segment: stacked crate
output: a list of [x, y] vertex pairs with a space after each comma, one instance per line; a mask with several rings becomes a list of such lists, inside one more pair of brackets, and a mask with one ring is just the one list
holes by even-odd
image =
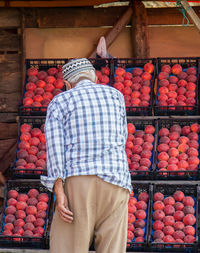
[[[140, 180], [151, 180], [152, 184], [148, 185], [149, 188], [150, 212], [148, 212], [147, 195], [144, 191], [144, 199], [138, 199], [138, 195], [137, 191], [139, 187], [133, 184], [133, 192], [129, 200], [129, 217], [127, 251], [133, 251], [174, 252], [180, 251], [197, 252], [199, 243], [199, 187], [197, 183], [199, 179], [199, 159], [200, 155], [199, 151], [200, 131], [199, 118], [191, 116], [199, 115], [199, 104], [198, 100], [199, 90], [199, 59], [195, 58], [159, 58], [154, 61], [156, 61], [156, 76], [152, 87], [153, 95], [153, 110], [150, 110], [150, 103], [147, 110], [152, 111], [152, 114], [144, 113], [138, 113], [141, 109], [139, 104], [135, 109], [132, 105], [136, 100], [135, 97], [140, 99], [141, 87], [144, 82], [141, 78], [144, 74], [137, 66], [135, 74], [136, 77], [132, 77], [130, 86], [133, 93], [129, 90], [131, 97], [134, 97], [134, 101], [129, 101], [127, 95], [127, 90], [121, 89], [121, 84], [114, 84], [124, 95], [127, 108], [128, 122], [128, 131], [129, 133], [126, 146], [126, 151], [129, 164], [129, 168], [133, 182]], [[120, 74], [121, 68], [115, 68], [116, 79]], [[191, 185], [187, 185], [183, 180], [187, 180], [192, 181]], [[145, 90], [142, 90], [143, 98], [147, 98]], [[151, 80], [149, 75], [150, 82], [145, 81], [145, 85], [151, 85]], [[128, 69], [129, 65], [124, 64], [124, 69]], [[134, 84], [133, 79], [137, 79], [138, 83]], [[130, 72], [134, 75], [134, 67]], [[154, 117], [147, 117], [147, 115], [154, 115]], [[146, 117], [135, 117], [144, 115]], [[161, 195], [162, 199], [156, 197]], [[147, 217], [147, 222], [143, 220]], [[138, 216], [139, 210], [141, 215]], [[119, 58], [117, 62], [121, 62]], [[163, 179], [163, 183], [159, 182]], [[131, 62], [127, 60], [126, 63]]]
[[[181, 118], [180, 115], [198, 115], [199, 58], [170, 58], [148, 59], [96, 59], [89, 59], [95, 68], [98, 79], [97, 83], [104, 85], [109, 85], [119, 90], [124, 96], [127, 114], [127, 126], [129, 134], [126, 145], [126, 151], [134, 192], [130, 193], [129, 206], [127, 251], [178, 251], [185, 249], [190, 252], [196, 252], [198, 248], [198, 228], [199, 188], [197, 184], [181, 186], [181, 180], [191, 180], [195, 183], [199, 178], [199, 130], [194, 128], [200, 123], [198, 118]], [[4, 247], [37, 248], [49, 248], [49, 233], [54, 210], [55, 197], [40, 182], [40, 175], [47, 175], [46, 164], [46, 143], [44, 131], [44, 127], [47, 107], [53, 97], [66, 90], [62, 78], [62, 67], [69, 59], [46, 59], [42, 60], [26, 60], [26, 76], [22, 101], [19, 107], [18, 140], [15, 160], [11, 168], [12, 180], [6, 183], [4, 210], [1, 220], [0, 245]], [[154, 195], [158, 192], [163, 194], [163, 203], [176, 192], [176, 188], [188, 197], [192, 198], [194, 202], [193, 208], [196, 221], [193, 226], [195, 240], [191, 243], [186, 241], [172, 242], [163, 241], [162, 233], [155, 232], [156, 224], [155, 214], [156, 208]], [[185, 153], [191, 148], [188, 154], [179, 156], [185, 160], [183, 171], [180, 167], [178, 153], [166, 158], [166, 153], [163, 163], [161, 152], [167, 153], [171, 147], [177, 148], [178, 152]], [[168, 105], [159, 101], [171, 98], [172, 95], [182, 102]], [[168, 181], [179, 180], [179, 185], [172, 186]], [[180, 134], [175, 138], [169, 134], [175, 130]], [[191, 145], [184, 146], [185, 141], [191, 141]], [[191, 104], [184, 104], [187, 96], [192, 97], [186, 102]], [[189, 159], [189, 153], [193, 156], [198, 158]], [[179, 115], [175, 118], [170, 118], [169, 115]], [[164, 180], [164, 184], [159, 184], [159, 180]], [[181, 66], [181, 73], [177, 74], [177, 72]], [[179, 88], [179, 95], [175, 94]], [[148, 179], [148, 183], [141, 182]], [[134, 180], [140, 181], [135, 184]], [[192, 85], [187, 84], [193, 81]]]
[[22, 100], [19, 110], [18, 133], [18, 141], [15, 160], [11, 168], [12, 179], [6, 183], [5, 196], [4, 211], [2, 215], [1, 222], [0, 245], [4, 247], [31, 248], [48, 248], [47, 241], [47, 232], [49, 225], [49, 218], [52, 214], [54, 200], [52, 195], [40, 182], [40, 175], [47, 175], [46, 164], [46, 143], [44, 129], [46, 110], [48, 105], [53, 97], [65, 90], [65, 86], [62, 79], [62, 65], [66, 63], [66, 59], [49, 59], [45, 60], [26, 60], [26, 74]]

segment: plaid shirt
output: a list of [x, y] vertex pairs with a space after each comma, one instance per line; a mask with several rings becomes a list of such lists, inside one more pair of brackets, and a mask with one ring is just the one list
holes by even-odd
[[48, 177], [41, 176], [41, 181], [51, 192], [56, 179], [60, 178], [64, 181], [65, 177], [85, 175], [97, 175], [105, 181], [127, 189], [131, 192], [131, 182], [125, 150], [125, 146], [127, 137], [127, 126], [125, 106], [123, 95], [115, 89], [107, 86], [95, 84], [88, 80], [83, 80], [78, 83], [75, 88], [57, 95], [48, 106], [45, 127], [45, 132], [47, 144], [47, 165]]

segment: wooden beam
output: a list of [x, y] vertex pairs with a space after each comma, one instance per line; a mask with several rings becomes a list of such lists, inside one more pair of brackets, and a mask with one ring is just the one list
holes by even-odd
[[193, 9], [189, 4], [187, 1], [188, 0], [181, 0], [180, 2], [183, 7], [186, 11], [189, 16], [194, 24], [200, 33], [200, 19], [197, 15]]
[[129, 7], [126, 11], [118, 20], [113, 27], [111, 31], [107, 34], [105, 38], [106, 40], [106, 44], [108, 48], [112, 44], [114, 40], [119, 34], [122, 30], [129, 22], [131, 18], [133, 11], [131, 7]]
[[[181, 12], [176, 8], [147, 8], [148, 24], [149, 25], [182, 25], [183, 16]], [[194, 9], [200, 18], [200, 7], [194, 7]], [[191, 19], [190, 20], [191, 22]]]
[[[97, 8], [90, 7], [86, 7], [82, 8], [81, 7], [57, 8], [24, 8], [25, 22], [25, 28], [71, 28], [94, 27], [109, 26], [113, 26], [117, 19], [119, 19], [123, 14], [126, 11], [127, 7], [123, 6], [121, 7]], [[147, 8], [148, 25], [182, 25], [183, 15], [175, 8]], [[200, 18], [200, 7], [195, 7], [193, 8]], [[129, 21], [128, 25], [132, 23]], [[8, 9], [2, 9], [6, 11]]]
[[56, 0], [48, 1], [16, 1], [18, 0], [8, 1], [5, 0], [0, 2], [0, 7], [41, 7], [64, 7], [83, 6], [90, 6], [99, 5], [107, 3], [116, 2], [116, 0], [76, 0], [67, 0], [69, 1], [64, 0], [60, 0], [54, 1]]
[[[112, 44], [115, 39], [120, 33], [124, 27], [128, 24], [131, 18], [133, 11], [132, 7], [128, 7], [128, 8], [124, 13], [117, 21], [114, 25], [113, 27], [108, 33], [105, 37], [107, 48]], [[95, 57], [96, 51], [96, 46], [98, 45], [95, 45], [95, 47], [94, 51], [90, 54], [89, 58]]]
[[4, 9], [0, 9], [0, 27], [18, 27], [20, 23], [20, 18], [19, 11], [16, 9], [2, 8]]
[[150, 49], [148, 35], [148, 24], [147, 13], [146, 9], [144, 5], [141, 1], [137, 0], [135, 0], [133, 3], [133, 7], [132, 26], [132, 43], [133, 53], [133, 57], [140, 58], [148, 58], [150, 53]]
[[[56, 8], [56, 12], [54, 8], [37, 8], [37, 19], [39, 28], [46, 28], [50, 27], [59, 28], [71, 28], [90, 27], [113, 26], [116, 21], [127, 9], [127, 7], [122, 7], [100, 8], [86, 7], [82, 8], [78, 7], [74, 8]], [[32, 25], [30, 22], [31, 20], [26, 18], [26, 27]], [[29, 17], [34, 17], [34, 13], [29, 13]], [[34, 12], [34, 10], [32, 7], [31, 11]], [[34, 23], [36, 21], [32, 21]]]

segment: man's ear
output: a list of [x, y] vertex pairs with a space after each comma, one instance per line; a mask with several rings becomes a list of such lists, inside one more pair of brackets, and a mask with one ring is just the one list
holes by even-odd
[[66, 86], [67, 90], [70, 90], [72, 87], [70, 83], [68, 81], [64, 80], [64, 82]]

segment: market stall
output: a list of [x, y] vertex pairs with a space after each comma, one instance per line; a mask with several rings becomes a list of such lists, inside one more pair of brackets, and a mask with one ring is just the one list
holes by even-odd
[[[157, 1], [163, 4], [161, 8], [146, 8], [150, 1], [107, 1], [22, 1], [12, 0], [0, 2], [0, 69], [1, 74], [0, 97], [0, 180], [2, 184], [7, 181], [3, 190], [0, 221], [0, 248], [49, 249], [49, 234], [54, 208], [55, 197], [40, 184], [40, 175], [46, 175], [46, 144], [44, 128], [47, 106], [54, 97], [65, 90], [62, 75], [62, 66], [72, 57], [87, 57], [95, 68], [99, 84], [111, 86], [119, 90], [124, 96], [127, 114], [128, 137], [126, 147], [126, 152], [134, 190], [129, 200], [127, 252], [185, 252], [199, 252], [199, 196], [200, 164], [199, 142], [200, 138], [199, 83], [200, 67], [199, 30], [200, 4], [196, 1], [177, 1], [174, 7], [164, 6], [165, 1]], [[109, 52], [115, 58], [96, 58], [96, 47], [100, 36], [104, 36]]]

